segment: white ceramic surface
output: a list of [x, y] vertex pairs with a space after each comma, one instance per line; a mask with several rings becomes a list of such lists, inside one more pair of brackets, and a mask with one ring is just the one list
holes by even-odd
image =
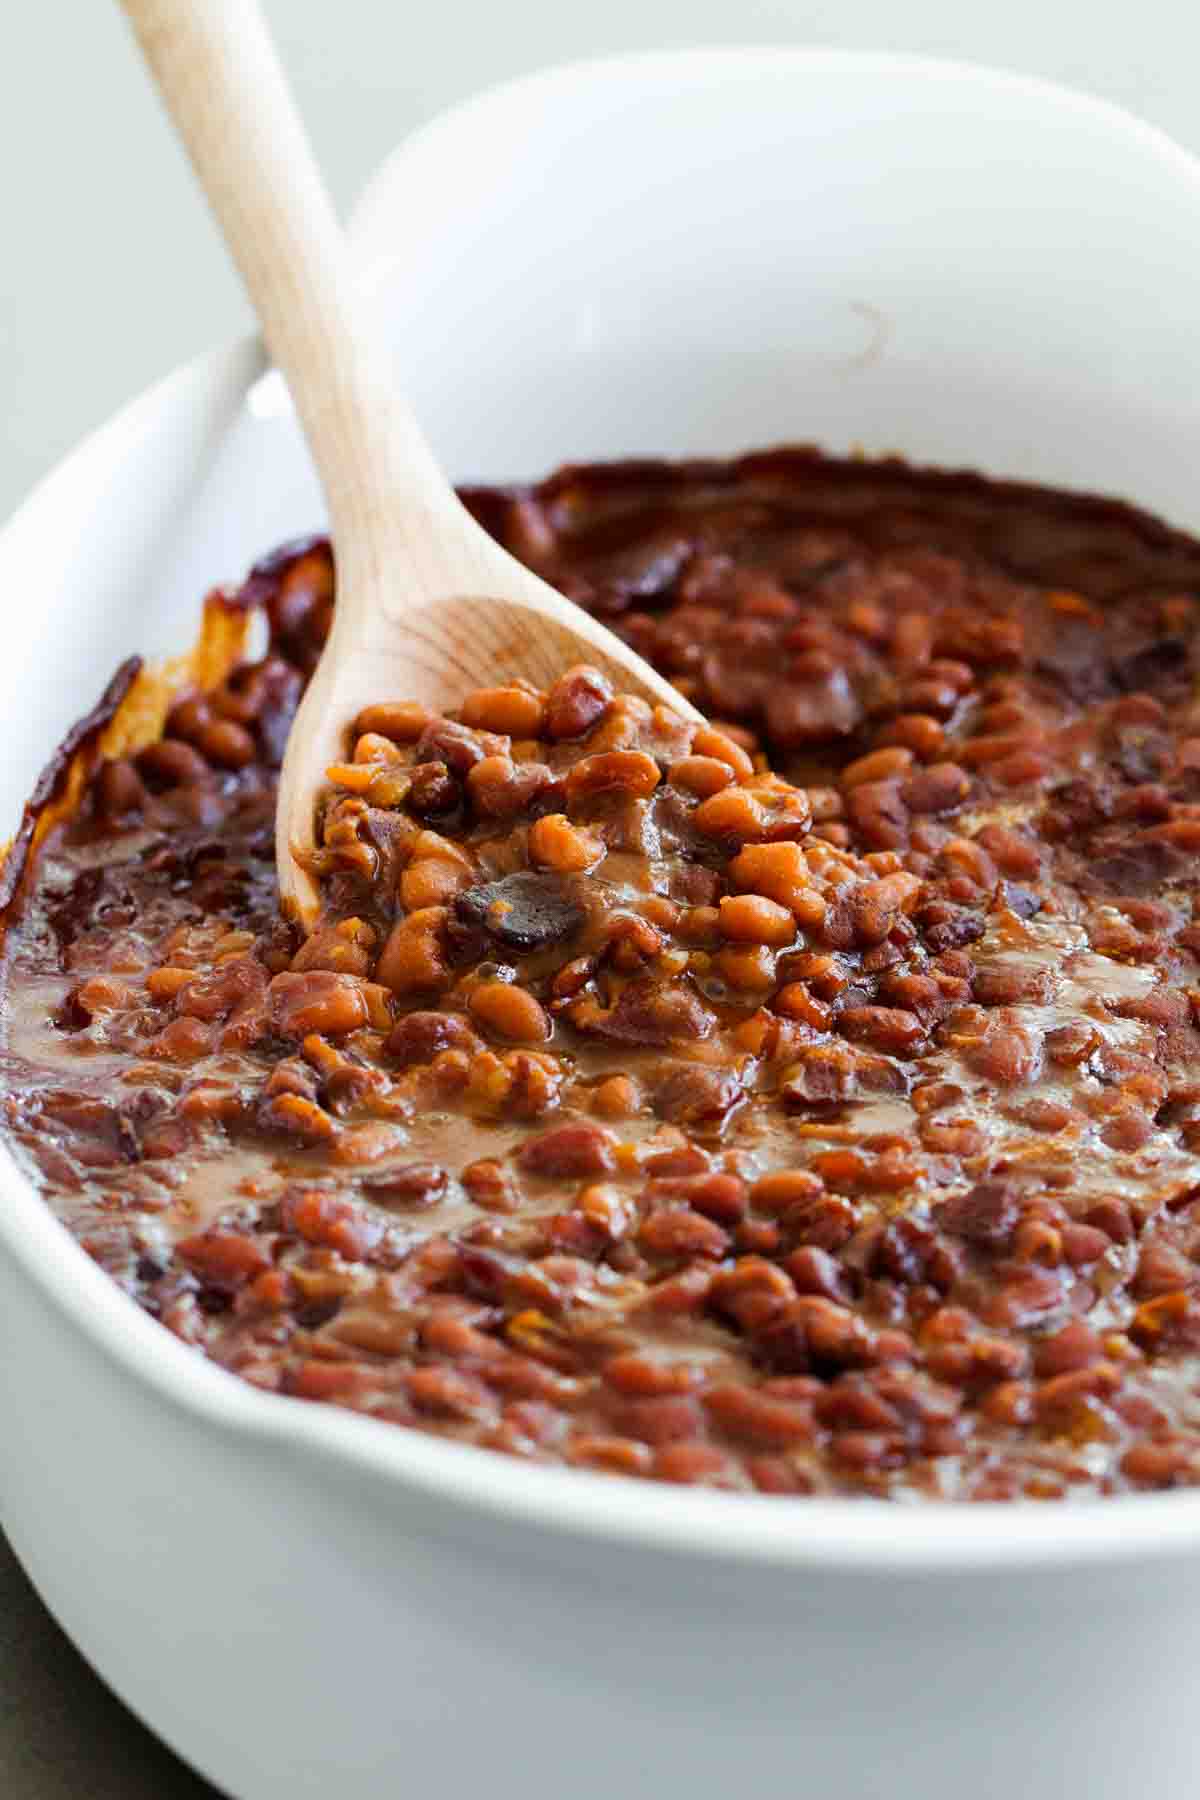
[[[576, 1800], [761, 1791], [889, 1800], [1107, 1800], [1189, 1792], [1199, 1739], [1190, 1697], [1200, 1637], [1200, 1496], [1181, 1494], [1078, 1507], [949, 1509], [755, 1500], [558, 1473], [257, 1393], [206, 1365], [133, 1308], [67, 1238], [6, 1158], [0, 1173], [0, 1516], [44, 1597], [97, 1669], [172, 1745], [240, 1800], [379, 1799], [410, 1788], [504, 1799], [563, 1784]], [[451, 473], [461, 479], [539, 474], [564, 457], [711, 450], [807, 438], [1121, 493], [1200, 530], [1200, 168], [1163, 138], [1110, 109], [1026, 80], [908, 59], [815, 52], [707, 52], [600, 63], [537, 76], [457, 109], [401, 148], [368, 190], [355, 226], [365, 275], [381, 292], [411, 393]], [[4, 822], [12, 819], [46, 748], [131, 647], [166, 651], [188, 638], [199, 594], [279, 538], [319, 522], [319, 501], [282, 394], [250, 345], [196, 363], [141, 399], [67, 460], [0, 537]]]

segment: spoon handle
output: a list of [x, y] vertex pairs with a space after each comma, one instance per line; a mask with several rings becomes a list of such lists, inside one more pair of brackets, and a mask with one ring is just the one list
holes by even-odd
[[385, 594], [388, 575], [395, 586], [397, 556], [419, 583], [428, 559], [474, 532], [399, 392], [389, 362], [349, 271], [343, 236], [256, 0], [120, 0], [257, 312], [269, 351], [287, 382], [325, 491], [342, 576], [338, 589], [364, 605]]

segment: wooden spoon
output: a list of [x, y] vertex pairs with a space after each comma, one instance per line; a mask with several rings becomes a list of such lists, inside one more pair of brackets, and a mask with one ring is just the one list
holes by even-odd
[[326, 496], [336, 556], [337, 604], [332, 632], [291, 730], [281, 778], [276, 833], [279, 884], [284, 907], [310, 929], [318, 907], [317, 887], [296, 859], [313, 847], [317, 800], [327, 766], [345, 754], [347, 729], [364, 704], [409, 698], [439, 709], [456, 705], [471, 688], [524, 678], [543, 688], [573, 662], [599, 666], [623, 689], [698, 717], [676, 690], [619, 640], [499, 548], [461, 506], [397, 389], [392, 367], [352, 276], [346, 246], [262, 17], [254, 0], [121, 0], [253, 303], [270, 353], [286, 379]]

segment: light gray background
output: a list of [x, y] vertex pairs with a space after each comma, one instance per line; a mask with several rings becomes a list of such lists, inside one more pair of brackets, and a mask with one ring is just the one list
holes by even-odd
[[[0, 139], [0, 519], [79, 436], [156, 376], [244, 326], [249, 315], [133, 54], [117, 6], [102, 0], [13, 0], [5, 19]], [[374, 164], [406, 131], [456, 97], [538, 65], [590, 54], [711, 42], [806, 42], [948, 54], [1038, 73], [1090, 89], [1134, 108], [1200, 152], [1200, 8], [1194, 0], [741, 0], [353, 0], [266, 0], [266, 7], [337, 201], [347, 205]]]
[[[246, 308], [134, 56], [116, 7], [101, 0], [28, 0], [6, 11], [0, 126], [0, 520], [75, 441], [128, 397], [184, 359], [246, 327]], [[969, 58], [1066, 81], [1130, 106], [1200, 154], [1200, 6], [1190, 0], [855, 0], [418, 0], [266, 0], [266, 7], [336, 199], [347, 205], [371, 169], [404, 133], [458, 96], [535, 66], [585, 55], [703, 43], [801, 43], [901, 49]], [[0, 1542], [0, 1791], [7, 1799], [196, 1800], [211, 1791], [182, 1769], [106, 1695], [49, 1621]]]

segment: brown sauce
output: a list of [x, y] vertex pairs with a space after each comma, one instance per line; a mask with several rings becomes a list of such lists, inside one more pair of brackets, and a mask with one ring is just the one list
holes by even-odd
[[[231, 615], [263, 607], [272, 633], [267, 656], [177, 697], [161, 739], [126, 757], [96, 750], [136, 671], [128, 665], [44, 777], [5, 868], [3, 1118], [8, 1141], [57, 1214], [132, 1298], [186, 1342], [257, 1385], [540, 1461], [767, 1493], [1021, 1500], [1200, 1482], [1200, 921], [1192, 915], [1200, 867], [1200, 545], [1125, 506], [1012, 485], [783, 450], [723, 463], [568, 468], [534, 489], [467, 490], [467, 502], [497, 538], [649, 656], [715, 723], [700, 731], [570, 670], [544, 695], [504, 679], [437, 719], [385, 693], [360, 721], [331, 780], [317, 862], [325, 913], [307, 945], [278, 916], [272, 852], [274, 786], [289, 719], [328, 629], [334, 574], [323, 541], [283, 548], [222, 603]], [[86, 780], [64, 819], [46, 826], [84, 756]]]

